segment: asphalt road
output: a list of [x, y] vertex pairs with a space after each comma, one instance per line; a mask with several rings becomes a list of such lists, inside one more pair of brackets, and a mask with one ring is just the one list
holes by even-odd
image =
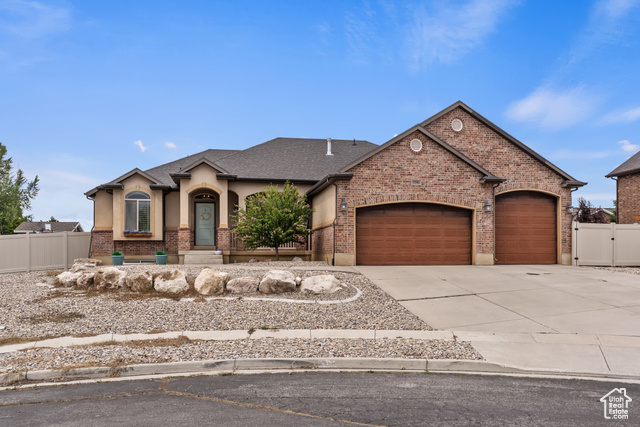
[[[542, 379], [489, 376], [400, 373], [287, 373], [184, 378], [165, 380], [144, 380], [51, 387], [0, 392], [0, 426], [192, 426], [319, 426], [360, 425], [411, 426], [436, 425], [539, 425], [543, 426], [637, 425], [640, 418], [640, 385], [576, 380]], [[629, 404], [629, 421], [605, 420], [603, 406], [599, 399], [614, 388], [625, 387], [628, 396], [635, 400]]]

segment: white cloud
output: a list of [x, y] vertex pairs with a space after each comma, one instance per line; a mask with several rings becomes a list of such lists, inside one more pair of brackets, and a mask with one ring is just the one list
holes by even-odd
[[21, 0], [5, 0], [0, 2], [0, 31], [10, 33], [20, 37], [31, 39], [38, 38], [53, 33], [69, 30], [71, 21], [69, 9], [47, 5], [41, 2]]
[[568, 128], [589, 118], [599, 103], [598, 98], [581, 87], [557, 91], [544, 87], [539, 87], [527, 97], [510, 105], [506, 113], [507, 117], [515, 121], [531, 123], [538, 125], [546, 129], [554, 130]]
[[168, 141], [166, 143], [165, 141], [165, 146], [168, 148], [172, 149], [176, 149], [177, 147], [175, 143]]
[[617, 123], [627, 123], [634, 122], [640, 120], [640, 107], [636, 107], [628, 109], [624, 110], [620, 109], [612, 112], [603, 117], [602, 123], [606, 124]]
[[629, 154], [637, 152], [640, 147], [640, 146], [636, 144], [632, 144], [630, 141], [625, 139], [625, 140], [618, 141], [617, 143], [625, 153], [629, 153]]
[[365, 63], [368, 52], [372, 49], [373, 40], [376, 38], [376, 30], [373, 18], [377, 13], [366, 3], [363, 11], [346, 11], [344, 21], [344, 28], [347, 42], [349, 46], [351, 55], [356, 62]]
[[142, 152], [146, 151], [149, 148], [142, 144], [142, 140], [137, 140], [139, 141], [135, 141], [133, 144], [139, 147], [141, 151]]
[[448, 63], [465, 54], [482, 43], [487, 37], [495, 31], [498, 23], [508, 10], [518, 2], [511, 0], [472, 0], [462, 5], [457, 2], [433, 3], [428, 6], [420, 6], [413, 14], [413, 22], [410, 28], [408, 40], [410, 59], [412, 68], [419, 69], [425, 68], [436, 61]]

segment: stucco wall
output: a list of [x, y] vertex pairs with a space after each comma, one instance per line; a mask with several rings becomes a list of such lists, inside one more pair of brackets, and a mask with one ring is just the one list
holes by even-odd
[[[238, 205], [242, 208], [246, 207], [245, 202], [246, 197], [259, 192], [263, 191], [264, 188], [270, 185], [270, 183], [242, 182], [233, 181], [229, 183], [229, 190], [235, 192], [238, 196]], [[311, 188], [311, 185], [307, 185], [303, 184], [302, 185], [296, 184], [296, 186], [301, 194], [303, 194]], [[279, 189], [283, 189], [283, 184], [278, 184], [276, 185]]]
[[113, 227], [113, 196], [105, 191], [98, 191], [94, 199], [95, 218], [94, 229], [100, 231], [111, 231]]
[[172, 191], [165, 196], [165, 212], [166, 218], [165, 225], [166, 229], [174, 231], [178, 229], [180, 224], [180, 193], [176, 191]]
[[336, 213], [336, 201], [335, 192], [336, 194], [335, 186], [330, 185], [322, 191], [314, 196], [311, 202], [311, 206], [314, 210], [312, 217], [312, 228], [315, 229], [325, 226], [334, 220]]
[[[149, 187], [151, 181], [139, 175], [133, 175], [122, 182], [124, 190], [113, 190], [113, 208], [112, 212], [113, 218], [113, 240], [126, 240], [130, 241], [141, 240], [146, 240], [159, 241], [163, 240], [162, 194], [162, 190], [151, 190]], [[132, 191], [142, 191], [150, 195], [151, 199], [151, 237], [140, 238], [134, 237], [126, 237], [122, 234], [125, 227], [125, 219], [124, 204], [125, 196]]]
[[640, 173], [633, 174], [625, 175], [619, 177], [617, 183], [617, 189], [618, 193], [617, 198], [618, 222], [620, 224], [631, 224], [639, 222], [633, 218], [639, 216], [640, 216]]

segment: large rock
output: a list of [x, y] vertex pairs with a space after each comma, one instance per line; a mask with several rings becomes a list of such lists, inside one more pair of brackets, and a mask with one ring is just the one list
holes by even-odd
[[232, 279], [227, 283], [226, 288], [229, 291], [233, 293], [249, 293], [258, 291], [260, 283], [261, 278], [252, 276], [244, 276]]
[[263, 293], [272, 294], [277, 293], [292, 292], [296, 290], [295, 275], [289, 271], [277, 270], [270, 271], [264, 276], [259, 285], [259, 291]]
[[229, 273], [210, 269], [211, 268], [205, 268], [200, 272], [195, 281], [195, 285], [194, 286], [197, 292], [203, 295], [219, 295], [223, 293], [229, 277]]
[[56, 276], [57, 281], [64, 287], [73, 287], [77, 285], [77, 280], [82, 274], [82, 272], [74, 272], [66, 271]]
[[309, 292], [315, 294], [324, 294], [333, 293], [337, 291], [343, 289], [339, 281], [335, 276], [331, 275], [319, 275], [306, 278], [301, 282], [300, 290], [304, 292]]
[[83, 265], [86, 267], [93, 267], [100, 266], [104, 265], [102, 261], [98, 259], [88, 258], [79, 258], [74, 260], [74, 265], [79, 264]]
[[118, 289], [122, 288], [125, 284], [126, 273], [125, 272], [114, 267], [107, 267], [99, 269], [95, 274], [94, 279], [95, 286], [99, 290], [105, 290]]
[[132, 274], [126, 277], [126, 286], [131, 290], [135, 292], [145, 292], [151, 290], [153, 287], [153, 278], [151, 272], [146, 272], [142, 273], [138, 273]]
[[83, 272], [77, 280], [77, 285], [75, 286], [79, 289], [87, 289], [93, 285], [94, 281], [95, 273], [91, 272]]
[[171, 270], [173, 271], [166, 272], [155, 278], [154, 285], [155, 290], [159, 292], [176, 294], [184, 292], [189, 289], [189, 285], [186, 279], [185, 273], [179, 270]]

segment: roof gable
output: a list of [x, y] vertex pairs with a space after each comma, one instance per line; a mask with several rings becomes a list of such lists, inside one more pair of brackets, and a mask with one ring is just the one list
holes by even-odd
[[640, 172], [640, 151], [639, 151], [616, 168], [606, 176], [607, 178], [614, 177]]
[[458, 108], [462, 109], [476, 120], [486, 126], [507, 141], [538, 161], [558, 175], [565, 179], [564, 187], [581, 187], [588, 183], [577, 180], [526, 145], [512, 136], [489, 120], [472, 109], [461, 101], [458, 101], [450, 106], [430, 117], [421, 123], [422, 127], [426, 127], [448, 113]]

